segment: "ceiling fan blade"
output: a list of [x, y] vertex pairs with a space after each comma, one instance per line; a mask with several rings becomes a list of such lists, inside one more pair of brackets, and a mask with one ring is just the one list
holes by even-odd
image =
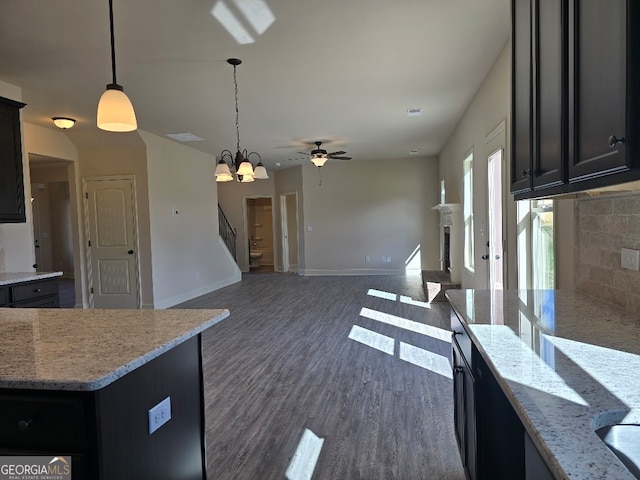
[[309, 155], [311, 154], [308, 152], [297, 152], [298, 154]]
[[332, 159], [341, 160], [350, 160], [353, 158], [351, 157], [337, 156], [333, 156], [329, 155], [328, 158]]
[[333, 152], [328, 154], [329, 156], [338, 155], [342, 155], [346, 153], [345, 151], [335, 151], [337, 152]]

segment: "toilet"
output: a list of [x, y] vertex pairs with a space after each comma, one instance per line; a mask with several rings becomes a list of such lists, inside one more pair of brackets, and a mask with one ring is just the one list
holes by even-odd
[[256, 267], [254, 268], [260, 267], [260, 261], [263, 256], [263, 252], [250, 252], [249, 255], [249, 259], [250, 267]]

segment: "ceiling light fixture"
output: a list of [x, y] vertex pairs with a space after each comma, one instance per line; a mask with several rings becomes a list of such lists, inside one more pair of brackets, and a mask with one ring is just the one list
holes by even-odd
[[[239, 123], [238, 92], [237, 74], [236, 69], [242, 62], [240, 59], [232, 58], [226, 62], [233, 66], [234, 71], [233, 76], [234, 80], [235, 94], [236, 129], [237, 147], [237, 151], [234, 157], [230, 150], [222, 150], [215, 172], [216, 182], [227, 182], [233, 180], [233, 175], [230, 166], [234, 168], [237, 181], [243, 183], [247, 183], [252, 182], [256, 179], [269, 179], [267, 171], [262, 163], [260, 155], [256, 152], [247, 153], [247, 149], [241, 150], [240, 146]], [[255, 169], [249, 159], [253, 155], [258, 156], [258, 162]]]
[[68, 129], [74, 126], [76, 120], [71, 118], [65, 117], [52, 117], [53, 122], [55, 126], [61, 129]]
[[111, 50], [112, 74], [112, 83], [106, 86], [106, 90], [100, 98], [97, 111], [97, 127], [103, 130], [114, 132], [127, 132], [137, 130], [137, 122], [134, 109], [132, 103], [124, 92], [122, 86], [117, 83], [116, 72], [115, 46], [113, 20], [113, 9], [112, 0], [109, 0], [109, 7]]

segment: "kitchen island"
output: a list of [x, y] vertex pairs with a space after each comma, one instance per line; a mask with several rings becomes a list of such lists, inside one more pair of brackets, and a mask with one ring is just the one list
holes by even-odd
[[631, 480], [635, 478], [594, 431], [607, 425], [640, 423], [640, 319], [586, 295], [571, 291], [487, 291], [462, 290], [446, 292], [452, 308], [451, 323], [453, 332], [454, 394], [459, 401], [456, 405], [456, 432], [461, 448], [461, 456], [471, 478], [487, 478], [626, 479]]
[[55, 308], [59, 307], [58, 283], [58, 278], [62, 276], [63, 272], [0, 272], [0, 307], [29, 308]]
[[230, 315], [227, 310], [86, 310], [64, 309], [0, 309], [0, 455], [71, 455], [73, 479], [126, 479], [130, 478], [205, 479], [204, 431], [201, 333]]

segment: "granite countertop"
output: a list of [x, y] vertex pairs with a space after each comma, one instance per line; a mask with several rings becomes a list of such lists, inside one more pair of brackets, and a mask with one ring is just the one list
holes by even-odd
[[0, 309], [0, 388], [12, 388], [83, 391], [91, 391], [100, 389], [165, 352], [221, 321], [229, 315], [229, 311], [221, 309], [181, 310], [89, 310], [67, 309]]
[[446, 295], [477, 347], [496, 377], [550, 469], [556, 478], [587, 479], [635, 479], [598, 437], [594, 431], [603, 426], [619, 423], [640, 423], [640, 319], [579, 292], [556, 290], [528, 291], [511, 290], [495, 292], [472, 290], [449, 290]]
[[29, 281], [38, 280], [62, 276], [63, 272], [0, 272], [0, 286], [14, 284], [16, 283]]

